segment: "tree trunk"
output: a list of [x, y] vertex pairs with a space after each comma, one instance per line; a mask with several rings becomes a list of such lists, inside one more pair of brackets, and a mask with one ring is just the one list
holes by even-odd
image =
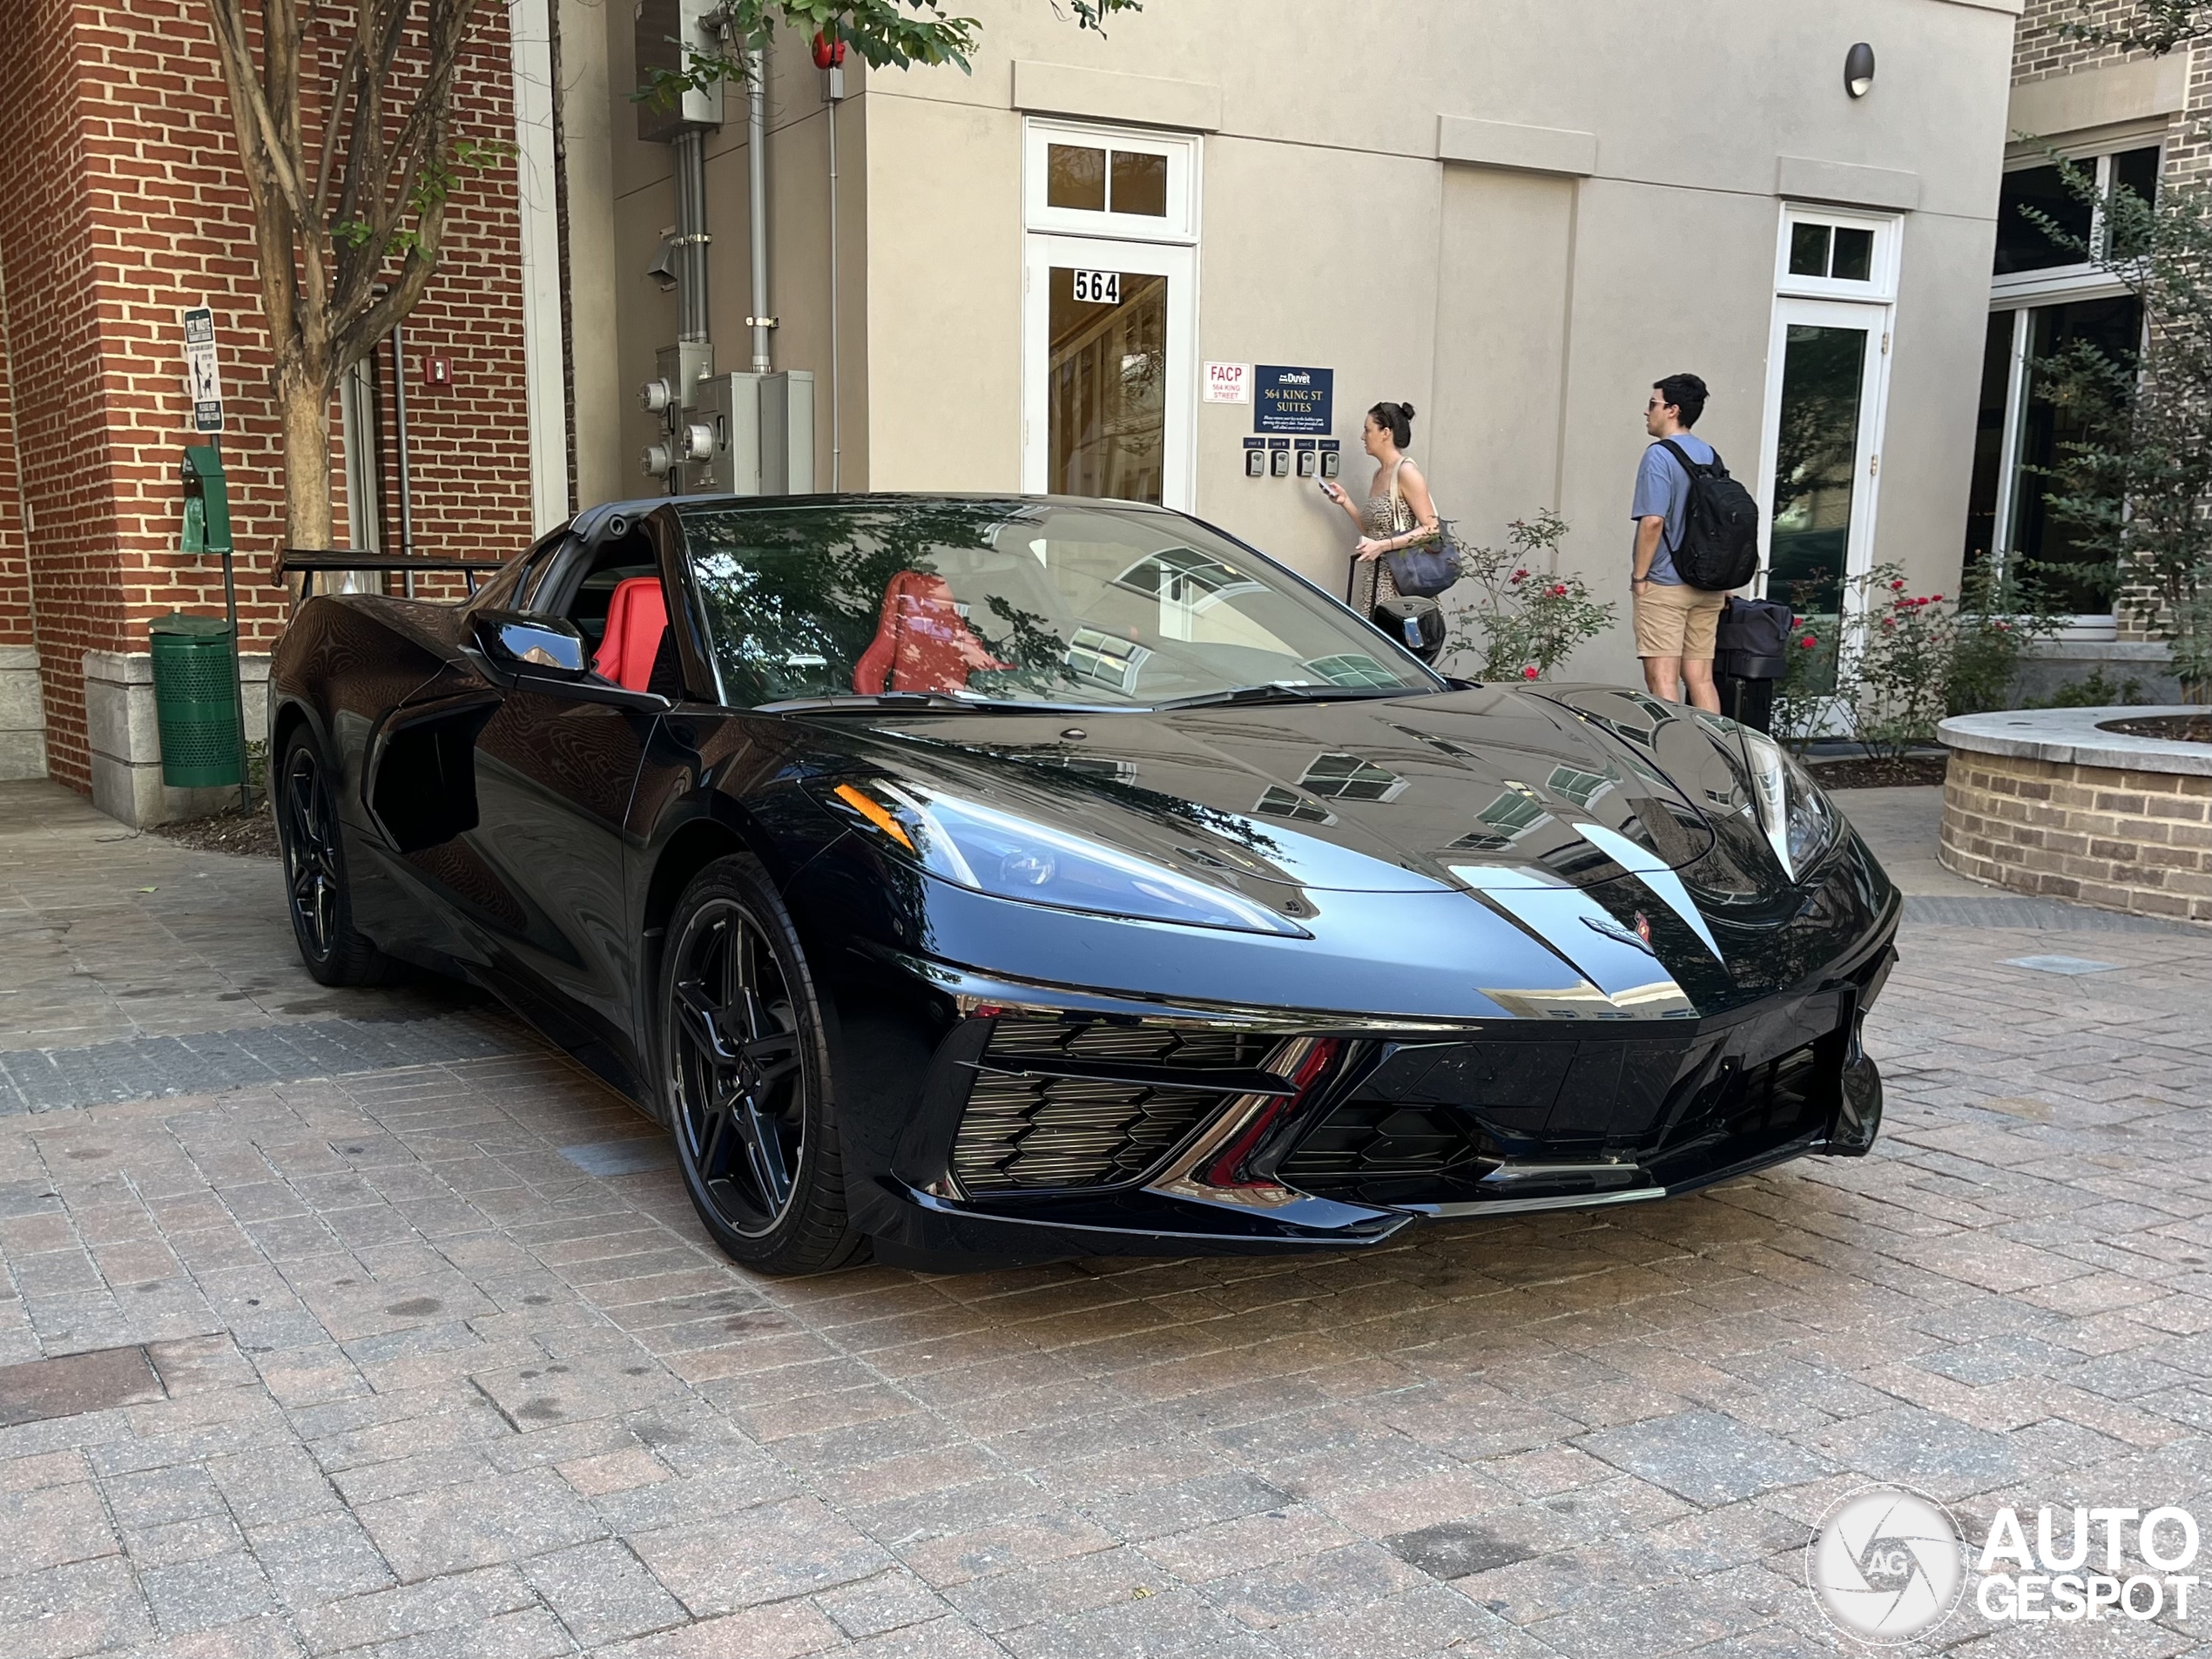
[[333, 547], [332, 453], [327, 419], [328, 391], [304, 377], [285, 376], [278, 389], [283, 426], [287, 511], [287, 546], [304, 550], [326, 550]]

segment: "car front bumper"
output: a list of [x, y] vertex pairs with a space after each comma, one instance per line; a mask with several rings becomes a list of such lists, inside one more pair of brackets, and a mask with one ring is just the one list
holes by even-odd
[[854, 1158], [847, 1201], [886, 1259], [924, 1267], [1093, 1256], [1247, 1253], [1374, 1245], [1415, 1223], [1649, 1202], [1811, 1154], [1861, 1156], [1872, 1145], [1882, 1112], [1879, 1073], [1859, 1043], [1860, 1023], [1894, 961], [1895, 903], [1811, 982], [1707, 1016], [1562, 1026], [1530, 1019], [1453, 1022], [1156, 1001], [1008, 981], [908, 956], [897, 966], [949, 1001], [953, 1017], [927, 1062], [920, 1091], [880, 1157]]

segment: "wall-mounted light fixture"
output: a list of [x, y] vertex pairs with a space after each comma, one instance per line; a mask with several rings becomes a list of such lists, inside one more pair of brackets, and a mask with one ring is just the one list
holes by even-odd
[[1848, 95], [1855, 99], [1865, 97], [1871, 88], [1876, 72], [1875, 55], [1871, 44], [1862, 42], [1852, 45], [1847, 54], [1844, 70], [1844, 81]]

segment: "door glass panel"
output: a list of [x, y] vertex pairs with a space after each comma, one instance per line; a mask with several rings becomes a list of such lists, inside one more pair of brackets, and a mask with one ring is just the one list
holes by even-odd
[[1848, 568], [1869, 334], [1863, 328], [1792, 323], [1787, 327], [1774, 484], [1770, 591], [1810, 621], [1824, 641], [1834, 638], [1841, 615], [1843, 584]]
[[1123, 271], [1111, 286], [1099, 280], [1109, 273], [1055, 266], [1049, 270], [1049, 438], [1047, 491], [1161, 503], [1163, 500], [1165, 444], [1169, 278]]
[[1047, 205], [1053, 207], [1103, 212], [1106, 209], [1106, 151], [1086, 146], [1051, 144], [1047, 146]]
[[1163, 218], [1167, 215], [1168, 158], [1165, 155], [1116, 151], [1111, 156], [1111, 211], [1116, 213]]
[[2082, 614], [2108, 614], [2114, 604], [2109, 588], [2099, 579], [2108, 566], [2105, 556], [2081, 544], [2081, 530], [2049, 512], [2049, 497], [2067, 491], [2067, 481], [2049, 476], [2046, 469], [2066, 462], [2068, 446], [2089, 435], [2080, 412], [2049, 402], [2040, 364], [2080, 342], [2093, 345], [2109, 361], [2131, 361], [2140, 348], [2142, 324], [2141, 302], [2132, 295], [2040, 307], [2031, 314], [2028, 350], [2031, 365], [2029, 393], [2022, 427], [2013, 543], [2021, 568], [2045, 579], [2061, 607]]

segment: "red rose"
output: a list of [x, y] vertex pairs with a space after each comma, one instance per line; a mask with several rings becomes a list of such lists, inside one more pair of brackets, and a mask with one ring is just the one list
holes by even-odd
[[1524, 679], [1533, 680], [1538, 678], [1539, 671], [1535, 664], [1524, 665], [1521, 674]]
[[1529, 573], [1527, 570], [1521, 569], [1514, 571], [1511, 579], [1517, 583], [1526, 578]]
[[1941, 603], [1944, 597], [1940, 594], [1932, 595], [1926, 603]]
[[1556, 583], [1552, 587], [1551, 591], [1554, 596], [1564, 596], [1569, 590], [1565, 583]]
[[1817, 637], [1808, 634], [1801, 638], [1799, 642], [1801, 648], [1807, 649], [1814, 648], [1817, 643]]
[[1892, 590], [1902, 590], [1905, 585], [1904, 580], [1900, 578], [1893, 580], [1889, 585]]

